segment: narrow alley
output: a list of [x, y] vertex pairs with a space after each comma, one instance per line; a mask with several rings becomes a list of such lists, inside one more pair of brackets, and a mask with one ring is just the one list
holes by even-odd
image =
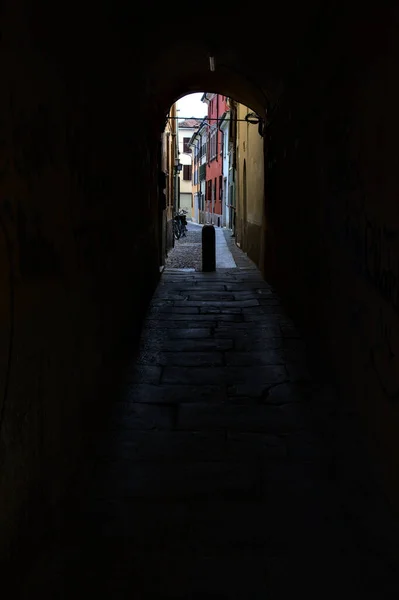
[[390, 527], [389, 517], [375, 489], [367, 486], [368, 476], [363, 461], [361, 444], [349, 415], [341, 413], [332, 388], [307, 371], [305, 348], [293, 323], [288, 319], [273, 288], [265, 282], [252, 262], [231, 242], [231, 234], [221, 231], [220, 252], [237, 266], [207, 274], [166, 269], [152, 301], [143, 332], [139, 357], [132, 360], [111, 402], [111, 412], [89, 441], [89, 455], [70, 501], [68, 523], [45, 555], [40, 557], [25, 582], [23, 597], [59, 598], [88, 597], [154, 599], [158, 598], [285, 599], [299, 592], [306, 597], [336, 598], [338, 593], [355, 598], [395, 598], [395, 574], [390, 572], [389, 548], [382, 532]]
[[[279, 600], [340, 598], [386, 600], [399, 599], [399, 119], [399, 3], [334, 3], [220, 3], [192, 16], [181, 4], [116, 2], [4, 0], [1, 7], [0, 246], [0, 570], [3, 598], [147, 600], [207, 599]], [[207, 224], [216, 228], [217, 270], [211, 252], [202, 272], [201, 236]]]
[[[200, 272], [202, 269], [202, 245], [201, 241], [202, 231], [202, 226], [188, 221], [186, 235], [175, 241], [175, 246], [170, 252], [166, 260], [166, 267], [169, 269], [183, 269], [194, 270]], [[236, 264], [228, 247], [226, 241], [231, 238], [231, 231], [219, 228], [215, 228], [217, 269], [236, 267]], [[246, 262], [254, 267], [250, 260]], [[230, 243], [230, 247], [234, 246]]]

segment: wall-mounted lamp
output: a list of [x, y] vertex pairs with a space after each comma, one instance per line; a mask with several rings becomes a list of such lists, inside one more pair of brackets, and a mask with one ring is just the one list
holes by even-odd
[[251, 124], [257, 124], [258, 126], [258, 132], [261, 137], [264, 137], [265, 128], [265, 124], [264, 120], [254, 113], [253, 112], [246, 115], [245, 118], [246, 121]]
[[213, 56], [209, 56], [209, 67], [211, 72], [214, 72], [215, 70], [215, 58]]
[[253, 113], [249, 113], [245, 116], [245, 120], [249, 123], [253, 124], [257, 124], [259, 123], [261, 119], [254, 113], [252, 112]]

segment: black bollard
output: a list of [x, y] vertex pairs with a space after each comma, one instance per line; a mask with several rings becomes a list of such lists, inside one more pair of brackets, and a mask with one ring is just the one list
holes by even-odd
[[207, 272], [211, 272], [216, 270], [216, 257], [215, 234], [215, 229], [213, 225], [204, 225], [202, 231], [202, 271]]

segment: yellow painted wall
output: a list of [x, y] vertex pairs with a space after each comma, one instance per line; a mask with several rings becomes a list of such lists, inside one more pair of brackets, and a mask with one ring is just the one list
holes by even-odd
[[[199, 191], [200, 187], [199, 183], [195, 185], [193, 182], [192, 189], [192, 202], [191, 215], [194, 220], [195, 216], [195, 209], [196, 195]], [[194, 178], [194, 160], [192, 163], [192, 168], [193, 176]]]
[[263, 139], [258, 132], [258, 126], [239, 120], [244, 118], [251, 112], [245, 105], [237, 104], [237, 121], [237, 186], [236, 190], [237, 206], [237, 241], [241, 247], [257, 265], [263, 268], [263, 253], [262, 232], [264, 221], [264, 160]]
[[[170, 220], [173, 216], [173, 206], [175, 191], [174, 169], [175, 161], [175, 157], [177, 156], [176, 125], [176, 120], [172, 118], [166, 121], [165, 129], [163, 134], [162, 155], [162, 169], [166, 175], [166, 184], [167, 220]], [[170, 117], [177, 117], [176, 104], [173, 104], [169, 112]]]
[[162, 217], [163, 245], [161, 253], [163, 261], [169, 250], [173, 246], [173, 233], [172, 226], [174, 199], [176, 192], [176, 179], [174, 167], [178, 156], [177, 139], [177, 127], [175, 118], [177, 114], [176, 109], [176, 104], [173, 104], [169, 112], [170, 119], [166, 119], [165, 129], [162, 135], [162, 163], [161, 168], [165, 175], [166, 179], [165, 195], [166, 197], [166, 210], [164, 210]]

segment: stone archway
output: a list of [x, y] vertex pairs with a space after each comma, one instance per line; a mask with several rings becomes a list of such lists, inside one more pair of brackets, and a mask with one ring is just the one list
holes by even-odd
[[[257, 112], [267, 111], [269, 147], [274, 151], [266, 181], [265, 272], [282, 295], [287, 308], [328, 357], [347, 404], [362, 414], [369, 434], [370, 446], [393, 502], [399, 505], [399, 424], [395, 396], [399, 381], [395, 350], [399, 339], [397, 295], [398, 234], [396, 144], [399, 133], [397, 91], [394, 86], [398, 55], [397, 9], [345, 7], [345, 12], [310, 0], [291, 6], [288, 19], [286, 3], [268, 3], [266, 20], [262, 3], [229, 11], [224, 25], [233, 33], [222, 45], [218, 26], [206, 28], [200, 40], [177, 40], [176, 25], [188, 20], [165, 5], [139, 14], [132, 3], [117, 2], [93, 8], [87, 2], [7, 2], [3, 8], [1, 123], [1, 208], [14, 250], [15, 329], [1, 451], [0, 511], [2, 522], [0, 554], [4, 555], [31, 517], [51, 515], [73, 472], [90, 418], [101, 407], [100, 390], [112, 380], [103, 368], [127, 342], [134, 343], [148, 302], [159, 276], [158, 261], [157, 144], [167, 110], [176, 98], [193, 90], [214, 90], [233, 97]], [[1, 331], [7, 329], [9, 286], [0, 305]], [[215, 55], [216, 73], [209, 72], [209, 53]], [[2, 274], [8, 271], [7, 261], [1, 261]]]

